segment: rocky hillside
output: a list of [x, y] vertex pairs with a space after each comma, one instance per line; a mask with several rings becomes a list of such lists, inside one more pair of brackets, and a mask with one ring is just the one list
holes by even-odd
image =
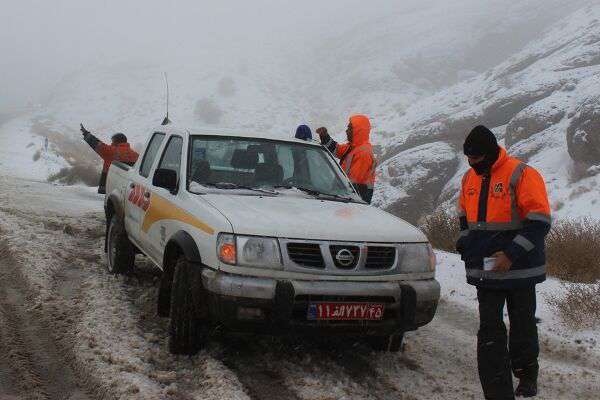
[[478, 124], [484, 124], [493, 129], [503, 140], [509, 152], [541, 170], [546, 179], [554, 210], [559, 216], [598, 214], [600, 210], [599, 196], [600, 168], [600, 109], [598, 105], [600, 82], [600, 6], [589, 6], [578, 11], [555, 24], [539, 39], [531, 42], [521, 51], [499, 65], [469, 80], [459, 83], [409, 107], [397, 127], [401, 133], [379, 143], [384, 150], [380, 184], [376, 196], [376, 204], [414, 221], [439, 205], [451, 207], [455, 200], [460, 178], [467, 168], [461, 153], [461, 144], [470, 128]]

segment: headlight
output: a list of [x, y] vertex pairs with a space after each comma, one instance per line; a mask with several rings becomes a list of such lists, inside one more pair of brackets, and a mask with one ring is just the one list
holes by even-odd
[[410, 244], [402, 244], [398, 245], [398, 257], [400, 272], [405, 273], [430, 272], [434, 270], [435, 266], [435, 254], [432, 258], [433, 251], [428, 243], [412, 243]]
[[237, 263], [237, 252], [234, 235], [230, 234], [225, 234], [221, 233], [223, 234], [219, 234], [217, 241], [217, 254], [219, 259], [223, 262], [227, 264], [234, 265]]
[[235, 265], [251, 267], [279, 269], [282, 265], [280, 251], [277, 239], [264, 237], [246, 236], [239, 236], [228, 234], [220, 234], [217, 245], [217, 252], [221, 261], [231, 265]]

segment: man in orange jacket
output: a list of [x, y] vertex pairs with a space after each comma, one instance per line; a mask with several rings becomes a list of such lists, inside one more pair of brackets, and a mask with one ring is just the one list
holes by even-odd
[[[550, 209], [544, 181], [537, 170], [508, 155], [505, 149], [499, 146], [493, 133], [484, 126], [477, 126], [470, 133], [464, 142], [464, 152], [471, 167], [463, 177], [458, 207], [461, 231], [457, 246], [466, 267], [467, 282], [476, 286], [479, 305], [480, 323], [477, 348], [479, 376], [486, 399], [513, 399], [517, 396], [534, 397], [537, 393], [539, 343], [535, 316], [536, 304], [535, 285], [545, 280], [545, 248], [544, 239], [550, 229], [551, 223]], [[503, 310], [506, 302], [508, 310], [510, 329], [507, 348], [506, 328], [503, 321]], [[517, 390], [513, 390], [511, 370], [519, 380]]]
[[98, 193], [105, 194], [105, 189], [107, 174], [110, 166], [113, 161], [119, 161], [131, 166], [135, 164], [139, 156], [140, 155], [131, 148], [126, 136], [122, 133], [117, 133], [113, 135], [111, 139], [112, 141], [111, 145], [105, 144], [92, 134], [81, 124], [80, 127], [84, 139], [100, 157], [104, 160], [103, 169], [101, 175], [98, 189]]
[[372, 199], [375, 180], [375, 172], [377, 164], [369, 138], [371, 127], [368, 117], [361, 115], [355, 115], [350, 118], [346, 131], [348, 143], [340, 144], [334, 141], [329, 135], [326, 128], [322, 127], [317, 129], [322, 144], [333, 154], [340, 159], [341, 166], [348, 176], [359, 194], [363, 200], [370, 204]]

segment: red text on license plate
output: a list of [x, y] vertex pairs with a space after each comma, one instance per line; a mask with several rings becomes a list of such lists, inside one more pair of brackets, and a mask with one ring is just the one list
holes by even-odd
[[307, 318], [310, 320], [380, 320], [383, 318], [384, 308], [384, 304], [362, 303], [344, 303], [320, 302], [318, 303], [310, 303], [308, 307]]

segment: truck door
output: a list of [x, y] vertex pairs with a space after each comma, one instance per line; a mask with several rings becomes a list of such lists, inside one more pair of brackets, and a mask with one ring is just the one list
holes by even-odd
[[149, 203], [151, 182], [150, 173], [158, 155], [165, 138], [165, 133], [155, 132], [152, 136], [147, 145], [138, 171], [133, 173], [127, 185], [125, 212], [125, 226], [128, 233], [133, 242], [139, 245], [140, 237], [140, 229]]
[[147, 215], [140, 231], [140, 243], [148, 252], [149, 256], [158, 262], [162, 260], [167, 238], [173, 234], [174, 224], [169, 222], [182, 206], [178, 201], [178, 194], [181, 189], [180, 186], [185, 184], [185, 180], [181, 176], [181, 165], [183, 146], [183, 138], [173, 134], [168, 140], [161, 155], [160, 160], [154, 171], [161, 169], [172, 170], [177, 174], [178, 189], [172, 192], [162, 187], [151, 186], [150, 210], [151, 216]]

